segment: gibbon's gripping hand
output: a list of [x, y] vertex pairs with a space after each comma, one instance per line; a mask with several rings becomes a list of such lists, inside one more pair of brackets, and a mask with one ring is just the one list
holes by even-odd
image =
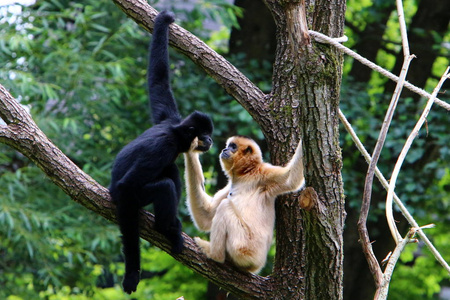
[[140, 276], [139, 271], [133, 271], [135, 272], [126, 273], [124, 277], [122, 285], [123, 285], [123, 290], [128, 294], [130, 294], [136, 291], [137, 287], [138, 284], [140, 280]]
[[198, 137], [195, 137], [191, 144], [190, 149], [189, 147], [189, 152], [200, 152], [197, 150], [198, 146]]
[[212, 138], [211, 140], [210, 134], [203, 134], [205, 135], [200, 135], [195, 137], [191, 144], [189, 149], [188, 152], [192, 153], [196, 152], [197, 153], [203, 153], [208, 151], [211, 147], [213, 143]]

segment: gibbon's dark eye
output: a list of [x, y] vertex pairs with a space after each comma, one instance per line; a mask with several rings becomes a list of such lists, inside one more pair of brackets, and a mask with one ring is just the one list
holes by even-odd
[[193, 127], [189, 127], [188, 130], [187, 134], [188, 133], [190, 135], [194, 135], [195, 133], [195, 128]]
[[237, 145], [234, 143], [230, 143], [229, 146], [229, 148], [233, 149], [231, 150], [236, 150], [237, 149]]

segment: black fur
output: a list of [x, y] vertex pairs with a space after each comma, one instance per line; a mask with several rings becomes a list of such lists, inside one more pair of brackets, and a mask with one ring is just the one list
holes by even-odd
[[200, 146], [196, 149], [207, 152], [213, 142], [210, 137], [213, 129], [212, 121], [207, 115], [196, 111], [183, 120], [178, 111], [169, 82], [168, 33], [169, 24], [174, 21], [173, 13], [163, 11], [156, 17], [150, 53], [148, 72], [149, 95], [154, 125], [120, 151], [113, 166], [110, 193], [113, 201], [117, 207], [117, 217], [122, 236], [123, 248], [125, 259], [125, 274], [123, 282], [123, 290], [130, 294], [135, 291], [140, 279], [139, 219], [139, 209], [153, 202], [155, 218], [155, 229], [164, 235], [172, 244], [172, 253], [181, 253], [183, 249], [183, 239], [181, 235], [181, 223], [177, 216], [177, 209], [181, 194], [181, 183], [179, 171], [174, 161], [180, 153], [188, 151], [194, 138], [198, 137]]

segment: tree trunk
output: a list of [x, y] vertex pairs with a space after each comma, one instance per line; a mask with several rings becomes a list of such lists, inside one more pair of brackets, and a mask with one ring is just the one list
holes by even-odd
[[[342, 66], [342, 55], [332, 48], [310, 42], [306, 25], [306, 18], [314, 29], [332, 37], [340, 37], [343, 32], [345, 5], [344, 1], [305, 4], [297, 1], [265, 1], [274, 17], [277, 28], [277, 48], [273, 78], [273, 90], [267, 100], [266, 122], [261, 124], [270, 148], [273, 164], [284, 164], [291, 155], [286, 155], [302, 136], [303, 141], [306, 184], [314, 189], [318, 195], [318, 200], [313, 210], [309, 211], [301, 210], [298, 198], [292, 196], [279, 198], [276, 203], [276, 236], [277, 248], [273, 273], [275, 283], [278, 288], [272, 299], [342, 299], [343, 267], [343, 244], [342, 239], [345, 213], [343, 190], [341, 176], [341, 157], [338, 138], [338, 108]], [[305, 11], [312, 12], [305, 17]]]
[[[343, 32], [345, 1], [310, 2], [306, 7], [303, 1], [284, 1], [266, 0], [266, 4], [274, 17], [277, 31], [277, 47], [273, 78], [273, 91], [266, 96], [232, 65], [192, 35], [175, 24], [170, 27], [170, 43], [201, 66], [257, 120], [266, 138], [271, 151], [272, 162], [279, 165], [287, 162], [301, 136], [303, 141], [305, 173], [308, 189], [300, 194], [300, 198], [292, 196], [280, 197], [276, 203], [277, 218], [276, 229], [277, 252], [272, 276], [263, 277], [238, 270], [229, 263], [222, 264], [209, 260], [203, 255], [190, 237], [185, 235], [185, 251], [173, 257], [242, 299], [343, 299], [343, 244], [342, 239], [345, 214], [343, 190], [341, 175], [341, 156], [338, 138], [338, 115], [339, 93], [342, 69], [342, 54], [332, 47], [310, 42], [306, 19], [313, 29], [333, 37], [340, 37]], [[69, 160], [47, 139], [30, 118], [4, 88], [0, 85], [0, 116], [7, 122], [6, 126], [0, 125], [0, 141], [11, 145], [31, 159], [59, 186], [76, 201], [108, 219], [114, 221], [114, 206], [110, 201], [107, 191], [79, 169]], [[155, 12], [147, 3], [137, 0], [113, 0], [117, 5], [146, 29], [152, 31]], [[141, 237], [166, 251], [171, 248], [168, 242], [153, 229], [154, 220], [151, 214], [143, 211]], [[307, 195], [314, 196], [315, 206], [309, 211], [299, 209]]]

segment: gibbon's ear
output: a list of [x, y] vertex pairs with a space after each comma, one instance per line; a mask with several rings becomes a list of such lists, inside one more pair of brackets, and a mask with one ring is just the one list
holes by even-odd
[[244, 154], [252, 154], [253, 152], [253, 150], [251, 146], [249, 146], [244, 150]]

